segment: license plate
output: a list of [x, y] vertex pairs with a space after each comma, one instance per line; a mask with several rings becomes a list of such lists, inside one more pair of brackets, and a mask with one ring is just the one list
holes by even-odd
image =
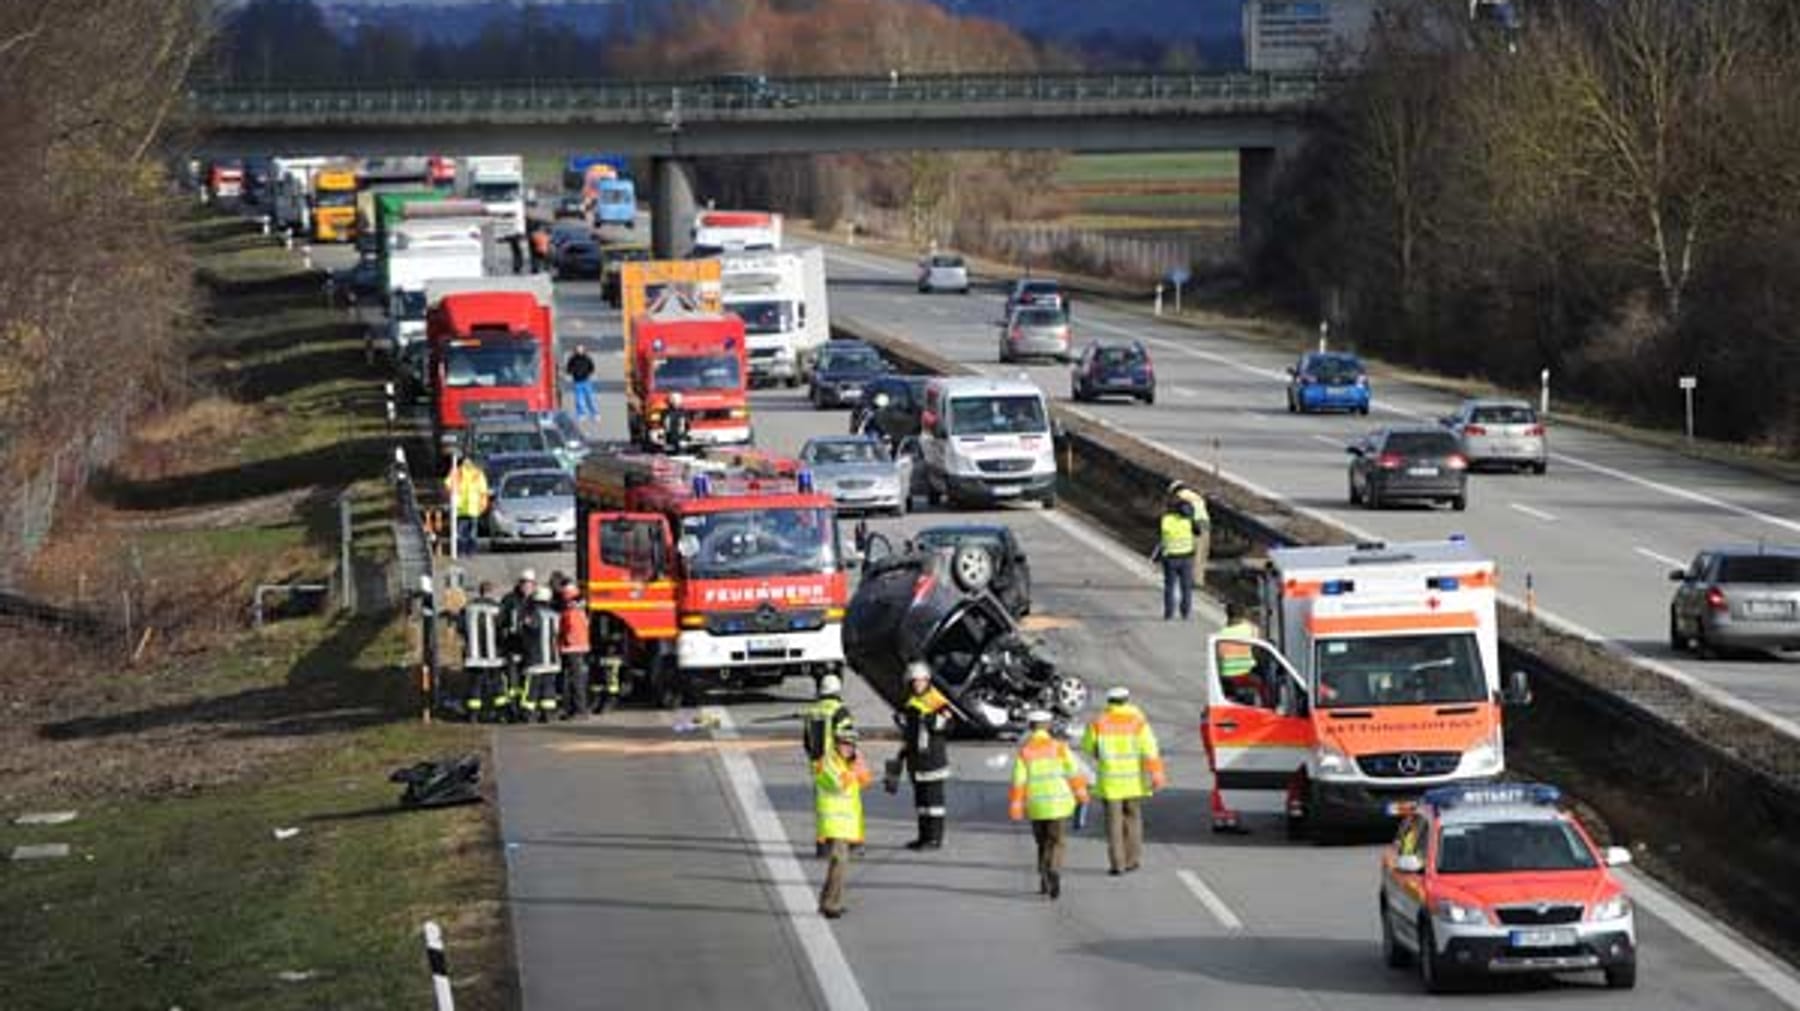
[[777, 637], [772, 638], [749, 638], [747, 645], [749, 650], [753, 652], [778, 651], [786, 652], [787, 646], [786, 639]]
[[856, 388], [843, 388], [838, 391], [841, 399], [860, 399], [863, 394], [863, 390]]
[[1571, 947], [1576, 944], [1576, 931], [1572, 928], [1537, 928], [1510, 931], [1509, 946], [1516, 948], [1542, 948]]
[[995, 497], [1014, 497], [1020, 494], [1022, 489], [1015, 486], [996, 486], [991, 489], [992, 493]]
[[1418, 477], [1435, 477], [1439, 475], [1439, 469], [1435, 467], [1414, 467], [1407, 470], [1408, 475]]
[[1794, 603], [1786, 601], [1764, 601], [1752, 600], [1745, 603], [1744, 607], [1746, 616], [1760, 618], [1784, 619], [1792, 617], [1794, 613]]

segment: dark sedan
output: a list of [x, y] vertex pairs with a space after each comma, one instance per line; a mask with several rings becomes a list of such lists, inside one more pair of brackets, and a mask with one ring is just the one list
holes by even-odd
[[865, 391], [871, 383], [888, 371], [888, 365], [875, 348], [861, 341], [828, 341], [821, 351], [811, 377], [810, 400], [816, 408], [838, 407], [862, 402]]
[[1350, 454], [1348, 495], [1351, 504], [1377, 509], [1396, 501], [1446, 502], [1458, 512], [1466, 508], [1468, 465], [1455, 436], [1440, 428], [1428, 427], [1380, 429], [1345, 450]]
[[1071, 396], [1079, 402], [1096, 400], [1104, 396], [1127, 396], [1152, 405], [1155, 400], [1155, 374], [1149, 355], [1141, 342], [1095, 341], [1086, 346], [1071, 371]]
[[854, 434], [871, 434], [895, 444], [909, 436], [919, 436], [920, 420], [924, 387], [928, 377], [889, 375], [874, 380], [865, 390], [863, 398], [852, 413], [850, 431]]
[[563, 243], [556, 251], [556, 278], [560, 280], [568, 278], [598, 278], [601, 272], [602, 260], [600, 246], [590, 239], [573, 239]]

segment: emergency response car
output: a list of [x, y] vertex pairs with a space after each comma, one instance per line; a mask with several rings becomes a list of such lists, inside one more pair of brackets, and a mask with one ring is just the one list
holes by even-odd
[[1505, 771], [1501, 706], [1529, 701], [1523, 673], [1514, 674], [1503, 692], [1498, 670], [1496, 565], [1463, 538], [1445, 541], [1274, 549], [1261, 579], [1262, 612], [1270, 617], [1265, 639], [1224, 633], [1210, 640], [1208, 694], [1201, 733], [1215, 777], [1214, 821], [1235, 824], [1237, 811], [1284, 811], [1294, 834], [1326, 835], [1338, 829], [1389, 825], [1402, 806], [1432, 786], [1492, 778]]
[[1609, 868], [1630, 863], [1630, 851], [1620, 847], [1598, 848], [1576, 820], [1558, 806], [1559, 792], [1551, 786], [1508, 783], [1437, 788], [1426, 792], [1401, 825], [1397, 838], [1382, 856], [1378, 906], [1383, 954], [1389, 967], [1402, 968], [1416, 961], [1424, 988], [1437, 993], [1480, 975], [1562, 973], [1600, 970], [1610, 988], [1627, 989], [1635, 986], [1637, 949], [1632, 903]]

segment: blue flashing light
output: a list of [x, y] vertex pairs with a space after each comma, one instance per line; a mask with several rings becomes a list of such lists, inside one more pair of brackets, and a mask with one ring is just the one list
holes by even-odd
[[1421, 803], [1444, 810], [1461, 807], [1511, 805], [1554, 806], [1560, 802], [1560, 790], [1552, 785], [1520, 783], [1489, 783], [1485, 784], [1444, 786], [1425, 791], [1421, 799]]
[[1468, 541], [1467, 535], [1460, 533], [1453, 533], [1448, 538], [1449, 542], [1457, 544], [1466, 544]]
[[803, 629], [807, 624], [807, 619], [803, 617], [795, 617], [790, 619], [789, 624], [790, 629], [795, 630]]
[[811, 470], [802, 468], [797, 474], [797, 486], [800, 493], [805, 494], [811, 494], [814, 490], [814, 480]]
[[1454, 591], [1458, 589], [1460, 584], [1457, 577], [1429, 577], [1426, 582], [1428, 589], [1443, 591]]
[[1355, 584], [1353, 580], [1340, 580], [1325, 581], [1321, 587], [1321, 595], [1330, 596], [1341, 595], [1354, 592]]
[[711, 483], [709, 477], [704, 474], [696, 474], [692, 480], [692, 487], [695, 498], [707, 498], [711, 492]]
[[741, 619], [732, 618], [721, 622], [721, 630], [727, 634], [738, 634], [746, 631], [746, 623]]

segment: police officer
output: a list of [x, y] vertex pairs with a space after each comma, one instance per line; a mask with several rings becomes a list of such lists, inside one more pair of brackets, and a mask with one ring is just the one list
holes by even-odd
[[[842, 678], [835, 674], [827, 674], [820, 678], [818, 685], [818, 699], [801, 713], [803, 724], [803, 747], [810, 762], [819, 762], [834, 750], [836, 739], [845, 732], [855, 730], [854, 716], [842, 699]], [[816, 841], [816, 856], [827, 856], [827, 840], [821, 835]]]
[[534, 588], [530, 605], [522, 612], [520, 627], [522, 654], [522, 679], [520, 697], [520, 713], [528, 722], [534, 715], [539, 723], [547, 722], [559, 705], [555, 681], [561, 670], [557, 647], [559, 615], [554, 605], [549, 587]]
[[815, 793], [816, 835], [826, 843], [829, 862], [818, 908], [824, 917], [836, 919], [844, 914], [844, 886], [851, 849], [863, 844], [865, 829], [861, 791], [871, 780], [871, 774], [858, 752], [859, 735], [854, 727], [846, 727], [835, 736], [830, 751], [812, 763]]
[[463, 606], [459, 628], [464, 642], [463, 668], [466, 678], [465, 710], [471, 720], [489, 722], [503, 715], [509, 702], [505, 672], [506, 658], [501, 639], [500, 606], [492, 597], [493, 585], [486, 580], [478, 585], [476, 597]]
[[1191, 505], [1173, 494], [1168, 499], [1159, 523], [1159, 541], [1155, 554], [1160, 559], [1163, 575], [1163, 620], [1171, 620], [1178, 614], [1183, 621], [1191, 617], [1195, 554], [1198, 538]]
[[1131, 703], [1129, 688], [1117, 686], [1108, 691], [1105, 713], [1086, 727], [1080, 749], [1095, 758], [1098, 768], [1094, 789], [1105, 810], [1110, 874], [1114, 876], [1137, 870], [1141, 861], [1143, 838], [1142, 805], [1146, 798], [1165, 785], [1165, 773], [1156, 736], [1143, 712]]
[[1051, 736], [1049, 729], [1054, 717], [1047, 711], [1035, 710], [1027, 714], [1029, 732], [1015, 756], [1009, 794], [1009, 817], [1015, 821], [1029, 818], [1036, 845], [1040, 892], [1055, 901], [1060, 895], [1060, 876], [1068, 818], [1075, 814], [1077, 806], [1088, 802], [1087, 784], [1077, 760], [1066, 742]]
[[1200, 585], [1204, 585], [1210, 556], [1210, 535], [1211, 531], [1210, 514], [1205, 498], [1201, 493], [1179, 480], [1174, 480], [1168, 486], [1168, 494], [1190, 507], [1195, 529], [1194, 574]]
[[947, 742], [952, 716], [947, 698], [932, 685], [932, 671], [927, 663], [915, 660], [908, 665], [907, 674], [911, 694], [900, 712], [903, 736], [898, 762], [909, 772], [918, 822], [918, 837], [904, 845], [911, 850], [940, 849], [943, 844], [947, 812], [946, 785], [950, 775]]

